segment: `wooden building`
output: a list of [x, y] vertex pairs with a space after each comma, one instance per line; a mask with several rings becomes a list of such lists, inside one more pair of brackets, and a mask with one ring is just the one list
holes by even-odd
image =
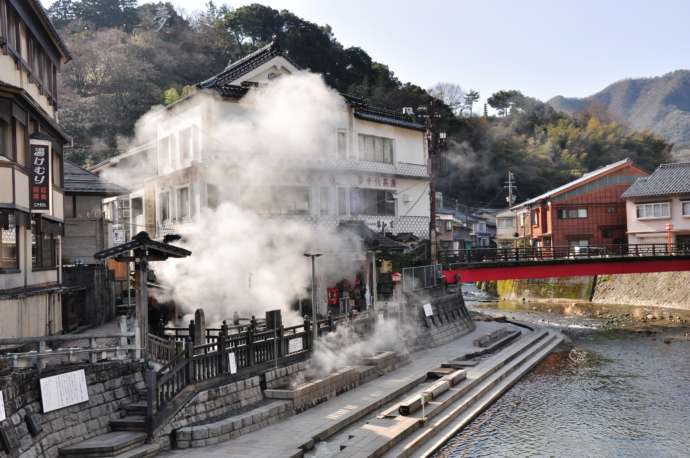
[[530, 246], [585, 247], [627, 243], [626, 230], [626, 207], [621, 195], [638, 178], [648, 174], [634, 165], [628, 158], [585, 174], [577, 179], [518, 205], [512, 208], [517, 216], [516, 224], [518, 237], [523, 238], [523, 245]]
[[62, 64], [70, 60], [70, 54], [49, 19], [39, 0], [0, 0], [0, 130], [0, 315], [0, 335], [4, 337], [39, 336], [61, 332], [61, 268], [60, 263], [61, 237], [63, 230], [63, 146], [69, 139], [57, 123], [58, 107], [57, 74]]

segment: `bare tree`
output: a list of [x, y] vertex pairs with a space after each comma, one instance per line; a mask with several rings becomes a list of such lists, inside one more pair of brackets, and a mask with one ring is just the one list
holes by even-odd
[[455, 114], [459, 114], [463, 108], [465, 99], [465, 94], [462, 88], [458, 84], [447, 82], [439, 82], [427, 90], [434, 97], [444, 102]]

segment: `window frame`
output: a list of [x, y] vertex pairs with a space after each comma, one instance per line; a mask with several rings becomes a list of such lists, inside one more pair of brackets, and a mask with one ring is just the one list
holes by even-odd
[[[159, 191], [159, 202], [158, 200], [159, 208], [159, 216], [162, 223], [170, 222], [172, 220], [171, 207], [170, 202], [171, 204], [171, 194], [169, 189]], [[167, 203], [167, 218], [164, 217], [163, 212], [164, 207], [164, 203]], [[167, 199], [162, 198], [165, 195], [167, 195]]]
[[[636, 203], [635, 207], [636, 212], [635, 212], [637, 220], [658, 220], [671, 219], [671, 215], [672, 211], [671, 206], [671, 202], [667, 201], [660, 202], [652, 202]], [[663, 215], [657, 216], [654, 215], [655, 205], [659, 205], [663, 208], [666, 208], [668, 211], [667, 215]], [[646, 209], [648, 208], [652, 208], [652, 216], [640, 216], [640, 209], [642, 208]], [[643, 212], [646, 213], [646, 210]]]
[[[32, 271], [53, 270], [58, 268], [57, 253], [58, 237], [54, 234], [46, 234], [41, 231], [40, 224], [41, 224], [40, 219], [32, 219], [31, 226], [32, 247], [31, 245], [32, 258], [31, 263], [32, 267]], [[50, 241], [50, 252], [49, 254], [51, 261], [47, 263], [45, 256], [46, 252], [45, 247], [46, 240]]]
[[681, 215], [686, 218], [690, 218], [690, 212], [686, 213], [685, 212], [685, 204], [688, 204], [690, 207], [690, 200], [682, 200], [680, 201], [681, 205]]
[[[185, 221], [190, 220], [192, 216], [191, 205], [191, 190], [189, 185], [182, 186], [175, 187], [175, 205], [176, 219], [179, 221]], [[187, 215], [183, 216], [179, 213], [182, 207], [180, 203], [180, 197], [183, 190], [187, 190]]]
[[16, 261], [14, 267], [0, 265], [0, 274], [16, 273], [20, 273], [20, 258], [21, 254], [20, 245], [20, 240], [19, 225], [17, 225], [15, 220], [12, 214], [9, 222], [7, 230], [0, 226], [0, 253], [2, 252], [3, 246], [2, 236], [2, 232], [11, 232], [11, 228], [14, 227], [15, 239], [15, 255]]
[[[395, 138], [386, 137], [363, 133], [358, 133], [358, 146], [359, 160], [369, 162], [389, 164], [395, 164], [396, 156]], [[370, 142], [371, 146], [370, 154], [368, 154], [367, 146]], [[389, 160], [385, 160], [389, 152], [390, 156]], [[380, 158], [377, 157], [380, 149]], [[386, 144], [391, 147], [387, 149]]]
[[[345, 160], [348, 159], [348, 148], [347, 129], [337, 129], [336, 134], [336, 155], [337, 159]], [[341, 136], [343, 140], [343, 148], [341, 151]]]

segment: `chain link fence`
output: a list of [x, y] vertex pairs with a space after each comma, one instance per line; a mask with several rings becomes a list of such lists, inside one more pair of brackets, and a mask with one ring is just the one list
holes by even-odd
[[419, 290], [432, 288], [441, 285], [441, 278], [443, 274], [443, 269], [441, 264], [434, 264], [431, 265], [412, 267], [402, 269], [402, 280], [403, 292], [410, 292]]

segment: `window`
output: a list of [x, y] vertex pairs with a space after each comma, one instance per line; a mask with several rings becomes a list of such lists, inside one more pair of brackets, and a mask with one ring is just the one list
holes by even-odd
[[187, 161], [194, 158], [198, 149], [198, 144], [199, 132], [197, 126], [193, 126], [180, 131], [179, 138], [180, 156], [183, 164]]
[[375, 162], [389, 163], [393, 163], [394, 159], [394, 154], [393, 139], [369, 135], [358, 134], [359, 146], [360, 160]]
[[40, 220], [33, 220], [31, 224], [32, 236], [32, 266], [35, 268], [52, 268], [56, 267], [57, 240], [55, 235], [42, 232]]
[[347, 159], [347, 136], [346, 131], [342, 130], [337, 131], [337, 155], [338, 159]]
[[579, 208], [575, 209], [558, 209], [558, 219], [584, 219], [588, 217], [588, 212], [587, 208]]
[[15, 120], [16, 149], [17, 154], [16, 159], [17, 163], [26, 166], [28, 161], [27, 152], [27, 142], [26, 128], [19, 121]]
[[613, 214], [617, 212], [617, 208], [615, 207], [609, 207], [608, 206], [607, 211], [609, 214]]
[[215, 209], [217, 208], [220, 202], [219, 197], [219, 190], [217, 185], [211, 184], [207, 184], [207, 204], [208, 208]]
[[520, 216], [520, 227], [524, 227], [527, 217], [526, 213], [521, 213]]
[[637, 204], [636, 209], [637, 219], [661, 219], [670, 217], [670, 202], [662, 202], [660, 203], [651, 203]]
[[15, 223], [13, 214], [9, 216], [9, 224], [5, 226], [0, 225], [0, 269], [19, 269], [19, 261], [17, 245], [18, 237], [18, 228]]
[[386, 216], [395, 216], [395, 201], [391, 192], [383, 190], [355, 188], [350, 191], [350, 201], [351, 205], [350, 214], [355, 215]]
[[166, 222], [166, 221], [170, 220], [170, 193], [167, 191], [160, 193], [159, 197], [160, 211], [160, 217], [162, 222]]
[[531, 223], [534, 227], [535, 226], [539, 225], [539, 210], [535, 210], [531, 212]]
[[570, 244], [570, 247], [585, 247], [589, 246], [589, 240], [585, 239], [579, 239], [577, 240], [571, 240], [569, 244]]
[[181, 220], [188, 219], [190, 216], [191, 210], [190, 212], [189, 187], [184, 187], [177, 190], [177, 217]]
[[326, 187], [320, 187], [320, 215], [324, 216], [330, 214], [330, 188]]
[[685, 216], [690, 217], [690, 201], [683, 201], [682, 204], [682, 215]]
[[338, 215], [342, 216], [347, 215], [347, 190], [344, 188], [338, 188]]
[[160, 171], [164, 170], [170, 167], [170, 137], [163, 137], [159, 142], [159, 155]]
[[12, 161], [15, 159], [14, 150], [12, 142], [12, 129], [10, 124], [7, 119], [0, 118], [0, 155]]
[[513, 218], [512, 218], [500, 217], [502, 218], [497, 218], [497, 228], [500, 229], [512, 229], [513, 227]]

